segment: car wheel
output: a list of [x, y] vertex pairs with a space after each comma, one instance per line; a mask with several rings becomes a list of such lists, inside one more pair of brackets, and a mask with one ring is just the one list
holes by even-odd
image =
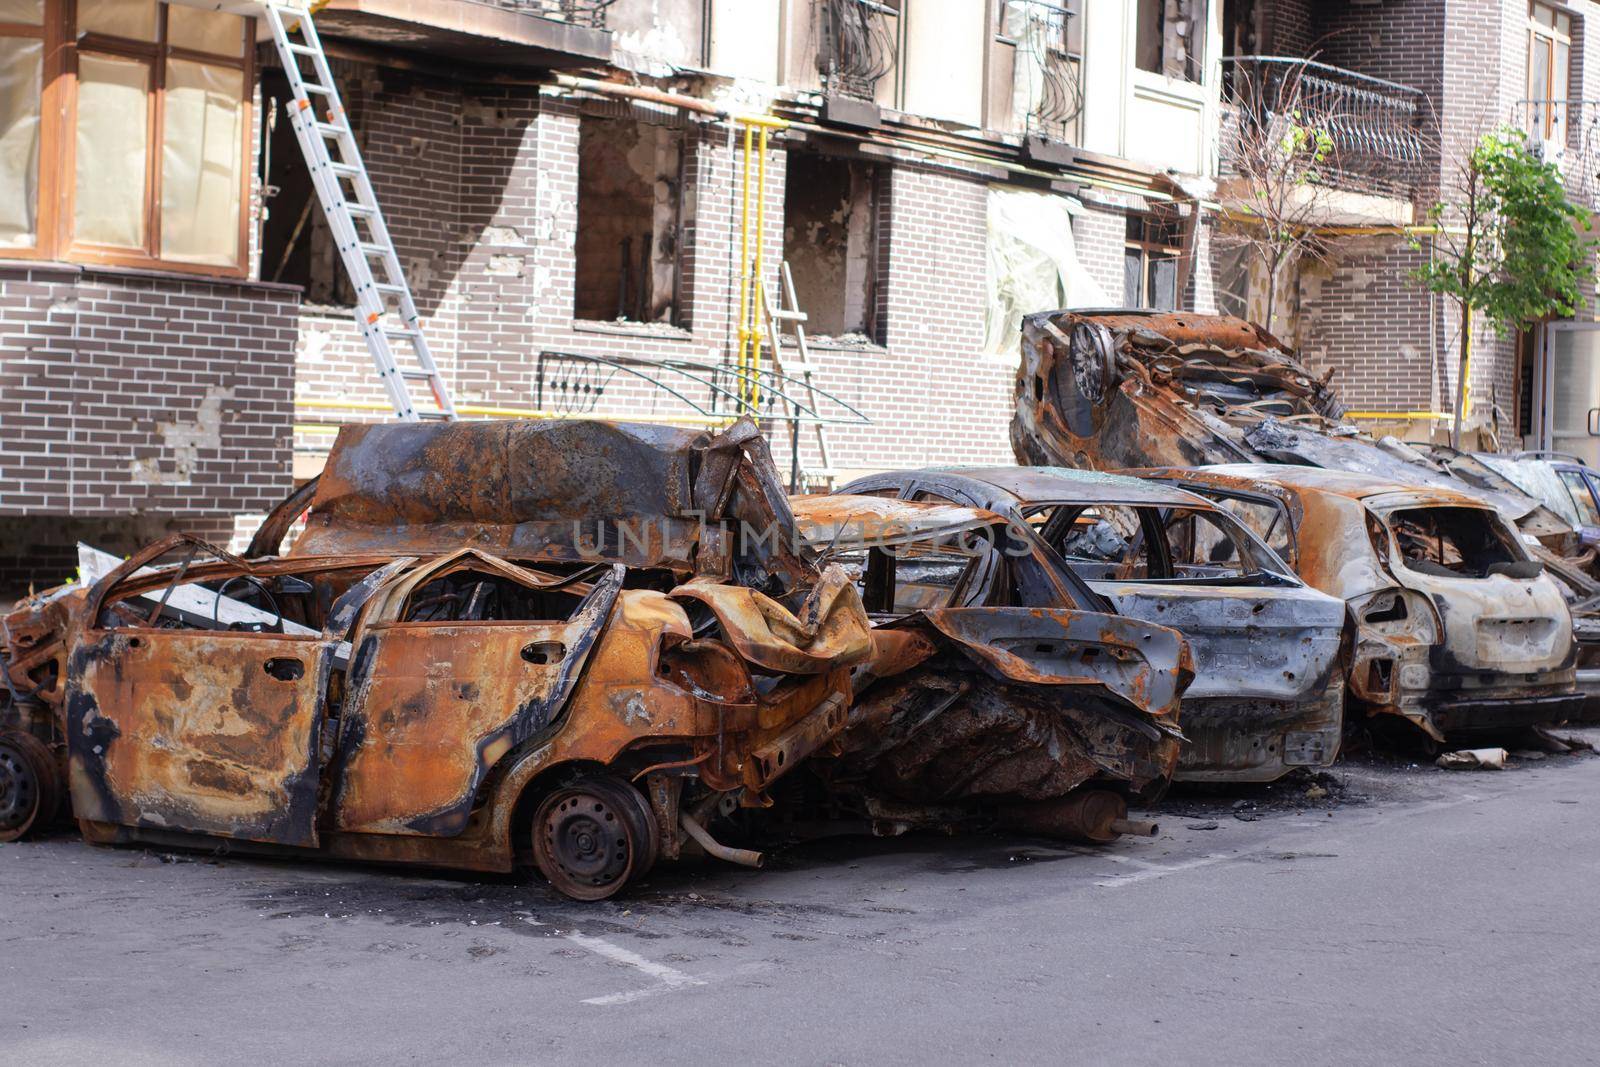
[[590, 901], [606, 899], [649, 870], [659, 853], [659, 828], [652, 810], [637, 789], [620, 780], [600, 776], [584, 778], [551, 792], [537, 807], [532, 826], [534, 859], [540, 871], [557, 890], [574, 899]]
[[49, 825], [55, 816], [61, 796], [61, 785], [55, 759], [47, 747], [32, 735], [14, 730], [0, 732], [0, 842], [16, 841]]

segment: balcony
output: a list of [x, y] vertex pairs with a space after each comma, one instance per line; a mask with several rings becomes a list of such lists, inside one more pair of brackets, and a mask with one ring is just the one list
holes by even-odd
[[1600, 196], [1600, 100], [1522, 100], [1515, 105], [1510, 123], [1527, 133], [1536, 150], [1561, 170], [1569, 198], [1581, 207], [1592, 210]]
[[1019, 110], [1026, 109], [1021, 116], [1022, 132], [1031, 140], [1039, 138], [1071, 145], [1079, 141], [1079, 119], [1083, 110], [1081, 29], [1074, 10], [1065, 3], [1053, 3], [1042, 0], [1010, 0], [1000, 11], [1002, 37], [1015, 42], [1013, 99]]
[[1292, 125], [1326, 135], [1329, 146], [1318, 169], [1319, 180], [1338, 189], [1390, 198], [1410, 199], [1428, 163], [1425, 97], [1418, 89], [1301, 58], [1273, 56], [1224, 57], [1224, 112], [1220, 151], [1223, 178], [1239, 175], [1238, 155], [1252, 143], [1276, 143]]
[[818, 32], [817, 65], [826, 94], [871, 102], [877, 98], [879, 81], [897, 66], [899, 1], [890, 4], [871, 0], [817, 0]]
[[616, 0], [512, 0], [511, 6], [528, 13], [551, 20], [594, 29], [606, 29], [606, 11]]

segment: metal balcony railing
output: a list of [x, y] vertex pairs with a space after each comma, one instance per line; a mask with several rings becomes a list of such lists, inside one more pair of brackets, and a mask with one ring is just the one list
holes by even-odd
[[1017, 84], [1025, 92], [1028, 109], [1024, 118], [1025, 131], [1070, 143], [1077, 143], [1078, 120], [1083, 108], [1082, 76], [1082, 56], [1073, 49], [1073, 35], [1069, 32], [1075, 12], [1063, 4], [1036, 0], [1009, 0], [1002, 13], [1004, 33], [1017, 42]]
[[1329, 143], [1328, 157], [1321, 171], [1324, 179], [1339, 187], [1388, 195], [1410, 196], [1429, 160], [1424, 133], [1426, 101], [1421, 90], [1303, 58], [1275, 56], [1236, 56], [1223, 58], [1226, 113], [1221, 156], [1225, 175], [1228, 171], [1230, 151], [1244, 135], [1287, 128], [1290, 122], [1326, 133]]
[[872, 0], [816, 0], [818, 35], [817, 63], [826, 91], [867, 100], [875, 99], [879, 80], [895, 68], [898, 50], [897, 39], [890, 20], [899, 16], [898, 7]]
[[1592, 209], [1600, 198], [1600, 100], [1520, 100], [1515, 106], [1510, 120], [1512, 125], [1525, 131], [1536, 150], [1562, 171], [1569, 198], [1582, 207]]
[[604, 29], [606, 25], [606, 11], [616, 0], [514, 0], [513, 5], [523, 11], [548, 19], [596, 29]]

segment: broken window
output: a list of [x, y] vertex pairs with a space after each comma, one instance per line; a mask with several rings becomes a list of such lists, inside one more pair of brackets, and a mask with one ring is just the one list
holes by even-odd
[[583, 599], [570, 588], [565, 590], [530, 587], [505, 575], [476, 569], [453, 570], [425, 584], [412, 594], [402, 613], [402, 622], [452, 623], [503, 621], [567, 621]]
[[1539, 572], [1539, 565], [1526, 559], [1514, 546], [1512, 535], [1502, 527], [1492, 512], [1483, 509], [1464, 507], [1431, 507], [1400, 510], [1387, 515], [1387, 519], [1406, 567], [1422, 574], [1450, 577], [1483, 578], [1497, 573], [1517, 578], [1532, 578]]
[[1203, 44], [1206, 20], [1206, 0], [1137, 0], [1136, 59], [1138, 69], [1180, 80], [1198, 82], [1203, 80]]
[[795, 151], [788, 156], [784, 211], [784, 260], [792, 276], [799, 309], [806, 313], [808, 333], [822, 337], [853, 335], [875, 338], [877, 168], [864, 162]]
[[659, 322], [682, 326], [678, 288], [684, 131], [678, 126], [636, 119], [583, 115], [580, 124], [578, 214], [574, 316], [579, 320]]
[[[291, 98], [287, 77], [281, 69], [262, 71], [261, 90], [265, 113], [261, 161], [266, 206], [260, 241], [260, 271], [262, 280], [300, 285], [308, 305], [354, 307], [354, 291], [338, 255], [325, 215], [319, 208], [310, 174], [292, 126], [283, 110]], [[335, 69], [335, 82], [345, 103], [348, 120], [354, 129], [360, 130], [361, 94]]]
[[1127, 306], [1160, 310], [1175, 310], [1178, 306], [1177, 280], [1179, 260], [1182, 250], [1177, 220], [1164, 219], [1153, 215], [1129, 214], [1126, 226], [1124, 299]]

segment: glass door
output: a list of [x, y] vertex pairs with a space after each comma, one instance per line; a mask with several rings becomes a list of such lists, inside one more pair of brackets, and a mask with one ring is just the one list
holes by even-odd
[[1545, 324], [1541, 381], [1543, 388], [1539, 427], [1540, 448], [1576, 455], [1592, 466], [1600, 466], [1600, 323], [1558, 322]]

